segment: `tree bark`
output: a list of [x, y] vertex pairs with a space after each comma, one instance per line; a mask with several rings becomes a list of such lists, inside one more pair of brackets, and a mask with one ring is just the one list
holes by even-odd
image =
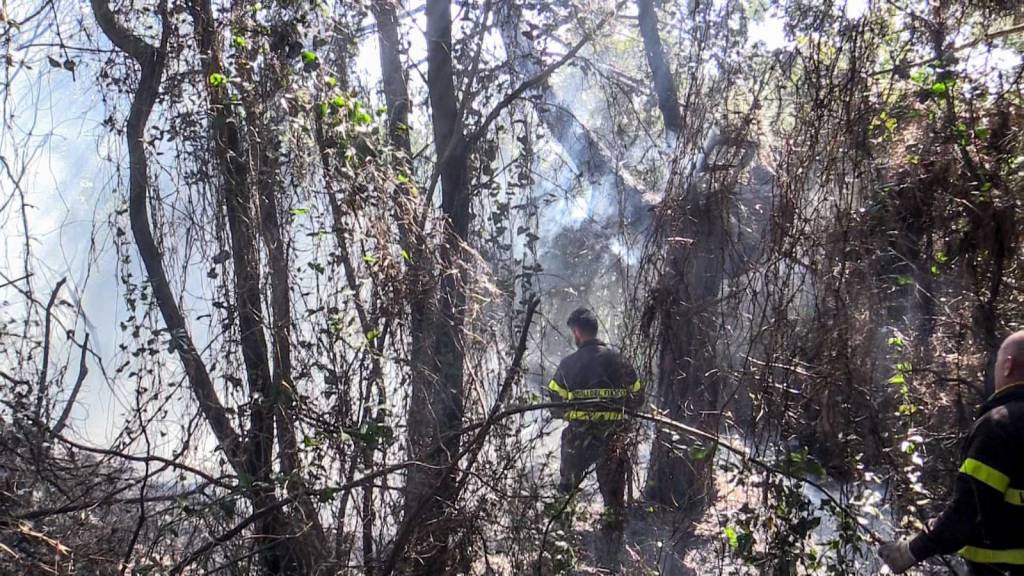
[[[658, 374], [655, 399], [670, 419], [718, 433], [720, 387], [716, 358], [717, 316], [712, 305], [719, 295], [724, 278], [728, 207], [719, 184], [712, 182], [706, 171], [720, 147], [731, 144], [714, 132], [704, 147], [702, 160], [691, 174], [681, 173], [680, 158], [676, 158], [667, 196], [659, 212], [657, 232], [665, 241], [665, 270], [656, 290], [654, 308], [658, 318]], [[676, 444], [672, 430], [657, 427], [652, 445], [645, 494], [650, 501], [696, 514], [703, 510], [714, 498], [714, 445], [689, 449]], [[659, 35], [657, 15], [652, 0], [637, 0], [640, 34], [669, 141], [681, 136], [684, 126], [675, 82]]]
[[[416, 215], [420, 209], [430, 209], [421, 206], [410, 183], [399, 183], [396, 190], [395, 213], [401, 245], [409, 255], [406, 270], [407, 305], [409, 324], [409, 363], [413, 389], [427, 387], [435, 372], [431, 367], [432, 353], [428, 327], [432, 325], [436, 312], [436, 280], [433, 276], [433, 257], [428, 252], [429, 239], [425, 237], [421, 221]], [[402, 56], [395, 3], [388, 0], [377, 0], [371, 7], [378, 26], [379, 42], [379, 54], [387, 112], [389, 139], [397, 154], [397, 168], [412, 180], [410, 129], [408, 124], [411, 107]]]
[[[460, 438], [458, 434], [463, 418], [463, 391], [464, 345], [461, 335], [465, 312], [466, 290], [463, 266], [463, 247], [468, 235], [471, 216], [468, 166], [469, 152], [456, 92], [452, 59], [451, 0], [428, 0], [426, 6], [427, 80], [436, 156], [441, 187], [442, 237], [438, 255], [438, 269], [444, 271], [438, 282], [437, 313], [432, 322], [433, 326], [424, 336], [432, 339], [430, 348], [433, 361], [425, 378], [413, 378], [408, 423], [408, 444], [411, 457], [421, 463], [408, 469], [403, 522], [396, 547], [405, 547], [403, 573], [441, 574], [447, 563], [449, 531], [438, 524], [447, 514], [455, 478], [450, 462], [451, 455], [458, 453]], [[401, 541], [403, 535], [408, 535], [408, 545]]]
[[[710, 303], [718, 297], [723, 277], [724, 260], [721, 248], [723, 224], [719, 218], [722, 213], [719, 199], [713, 195], [704, 199], [691, 188], [679, 204], [664, 212], [665, 237], [694, 239], [691, 244], [671, 243], [667, 249], [666, 270], [660, 283], [658, 296], [663, 299], [659, 314], [657, 398], [659, 407], [671, 419], [714, 432], [718, 431], [719, 383], [715, 349], [718, 320]], [[653, 502], [695, 513], [703, 509], [713, 498], [713, 475], [714, 445], [688, 450], [674, 441], [674, 432], [657, 426], [652, 445], [645, 494]]]
[[117, 19], [106, 0], [92, 0], [91, 6], [100, 28], [116, 47], [138, 63], [141, 72], [138, 87], [132, 98], [130, 113], [126, 125], [126, 136], [129, 159], [129, 216], [134, 239], [153, 290], [154, 298], [173, 341], [198, 405], [227, 459], [236, 471], [244, 471], [244, 447], [217, 394], [208, 371], [197, 350], [166, 275], [163, 258], [153, 236], [148, 213], [148, 164], [145, 148], [145, 128], [159, 92], [170, 29], [170, 25], [165, 16], [161, 15], [162, 34], [160, 47], [155, 47], [128, 31]]
[[395, 3], [390, 0], [376, 0], [371, 7], [378, 29], [379, 56], [382, 74], [382, 84], [387, 111], [389, 140], [398, 150], [406, 152], [410, 151], [409, 128], [408, 124], [410, 108], [407, 81], [402, 62], [398, 21]]
[[683, 121], [674, 79], [664, 51], [659, 32], [657, 14], [652, 0], [637, 0], [639, 27], [643, 41], [645, 56], [652, 74], [655, 92], [666, 129], [670, 134], [679, 135], [683, 129]]
[[[194, 395], [204, 416], [231, 466], [248, 487], [247, 495], [256, 507], [264, 507], [276, 503], [271, 481], [274, 420], [271, 403], [273, 395], [268, 353], [262, 324], [256, 235], [253, 228], [253, 201], [247, 180], [247, 166], [238, 152], [242, 143], [236, 126], [226, 121], [223, 107], [216, 108], [214, 124], [214, 147], [225, 175], [225, 200], [231, 232], [242, 350], [253, 398], [251, 423], [245, 443], [232, 425], [217, 395], [208, 371], [195, 346], [164, 269], [163, 257], [154, 239], [148, 216], [148, 164], [144, 142], [145, 128], [158, 96], [171, 28], [169, 19], [161, 13], [162, 33], [160, 47], [154, 47], [122, 26], [105, 0], [92, 0], [92, 7], [100, 27], [115, 46], [138, 63], [141, 70], [139, 86], [134, 95], [126, 130], [129, 155], [129, 214], [134, 238], [153, 289], [154, 298], [170, 333]], [[272, 573], [308, 573], [321, 563], [322, 551], [303, 523], [278, 510], [261, 523], [260, 534], [271, 538], [263, 554], [264, 566]], [[219, 70], [214, 41], [212, 12], [208, 4], [197, 3], [191, 7], [199, 43], [208, 74]]]

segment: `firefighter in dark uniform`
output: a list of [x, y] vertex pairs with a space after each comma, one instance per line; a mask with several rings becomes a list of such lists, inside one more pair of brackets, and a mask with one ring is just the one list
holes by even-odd
[[1024, 576], [1024, 330], [1012, 335], [1004, 341], [998, 352], [995, 369], [995, 393], [983, 404], [966, 440], [962, 463], [955, 481], [953, 499], [930, 529], [912, 539], [883, 545], [878, 554], [897, 575], [933, 555], [960, 553], [975, 576], [1003, 575]]
[[561, 436], [559, 492], [568, 495], [575, 491], [591, 466], [596, 466], [597, 479], [604, 504], [606, 525], [610, 527], [620, 526], [624, 519], [625, 491], [628, 469], [628, 421], [624, 409], [638, 409], [643, 403], [643, 388], [634, 368], [615, 350], [597, 338], [598, 324], [596, 317], [589, 309], [579, 308], [571, 313], [567, 323], [572, 332], [577, 350], [562, 360], [548, 387], [552, 401], [578, 403], [556, 413], [568, 422]]

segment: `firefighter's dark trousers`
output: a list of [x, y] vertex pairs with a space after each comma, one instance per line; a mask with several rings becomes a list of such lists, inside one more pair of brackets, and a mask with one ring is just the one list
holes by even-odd
[[620, 424], [601, 424], [581, 422], [570, 422], [562, 433], [559, 491], [566, 495], [578, 487], [590, 467], [596, 464], [597, 479], [606, 511], [619, 516], [624, 511], [625, 489], [628, 466], [628, 459], [625, 428]]

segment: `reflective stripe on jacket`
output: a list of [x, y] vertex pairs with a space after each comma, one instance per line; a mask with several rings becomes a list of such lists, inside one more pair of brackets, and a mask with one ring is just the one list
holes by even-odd
[[919, 561], [936, 554], [958, 553], [974, 566], [991, 568], [1002, 574], [1024, 575], [1024, 501], [1024, 382], [1003, 389], [991, 397], [981, 408], [981, 414], [973, 425], [965, 443], [962, 460], [955, 483], [953, 499], [942, 514], [927, 532], [916, 537], [911, 543], [911, 551]]
[[549, 395], [553, 401], [579, 402], [579, 406], [565, 411], [562, 417], [569, 421], [608, 422], [623, 420], [625, 408], [637, 409], [643, 404], [643, 386], [632, 366], [624, 360], [619, 352], [596, 338], [582, 344], [577, 351], [563, 359], [548, 386]]

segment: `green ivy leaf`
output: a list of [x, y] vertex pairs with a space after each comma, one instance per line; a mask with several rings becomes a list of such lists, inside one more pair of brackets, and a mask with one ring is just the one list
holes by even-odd
[[931, 92], [935, 95], [940, 96], [946, 94], [948, 90], [948, 86], [943, 82], [935, 82], [931, 87]]
[[362, 257], [363, 262], [369, 265], [374, 265], [377, 261], [376, 257], [371, 254], [367, 254]]
[[726, 538], [728, 542], [730, 547], [734, 549], [738, 548], [738, 535], [735, 529], [727, 526], [723, 531]]
[[306, 50], [301, 53], [302, 62], [309, 64], [317, 61], [318, 57], [316, 53], [312, 51]]
[[368, 125], [372, 123], [372, 117], [367, 111], [357, 104], [357, 106], [353, 109], [352, 114], [352, 119], [356, 124], [363, 125]]
[[808, 473], [817, 478], [826, 478], [826, 471], [824, 467], [818, 462], [814, 460], [809, 460], [806, 464], [806, 469]]
[[310, 214], [310, 208], [301, 207], [299, 208], [294, 208], [290, 210], [290, 214], [294, 216], [305, 216]]
[[213, 87], [219, 87], [225, 85], [227, 82], [227, 78], [223, 74], [217, 73], [211, 73], [208, 79], [209, 84]]
[[249, 44], [247, 39], [239, 35], [235, 35], [232, 39], [232, 43], [236, 48], [243, 49], [248, 48]]

